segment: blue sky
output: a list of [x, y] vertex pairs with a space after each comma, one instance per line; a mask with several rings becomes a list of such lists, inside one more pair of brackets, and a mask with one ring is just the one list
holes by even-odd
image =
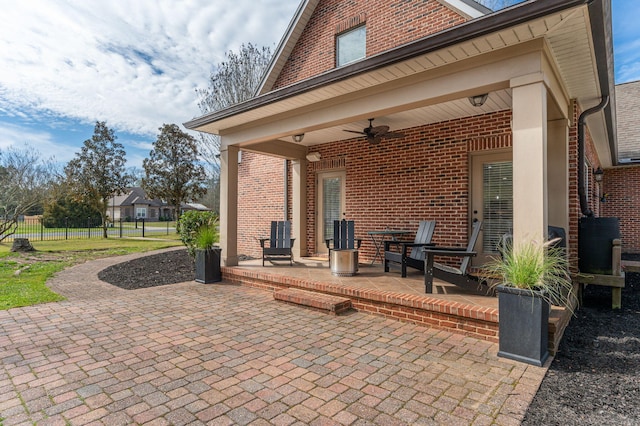
[[[75, 0], [32, 0], [26, 1], [0, 0], [0, 151], [11, 146], [22, 147], [27, 144], [38, 149], [44, 158], [53, 157], [60, 163], [68, 162], [91, 135], [96, 120], [105, 121], [125, 147], [129, 166], [139, 167], [150, 150], [162, 123], [182, 123], [200, 114], [194, 89], [206, 86], [212, 65], [222, 61], [226, 52], [248, 42], [275, 48], [298, 4], [298, 0], [194, 0], [189, 2], [170, 0], [121, 0], [99, 1]], [[640, 79], [640, 26], [636, 24], [640, 11], [640, 0], [612, 0], [613, 15], [615, 76], [617, 84]]]

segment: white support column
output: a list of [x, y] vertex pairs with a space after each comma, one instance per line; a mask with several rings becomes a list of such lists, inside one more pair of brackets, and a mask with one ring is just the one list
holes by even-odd
[[307, 159], [299, 159], [297, 160], [292, 160], [292, 184], [293, 188], [292, 201], [292, 218], [293, 236], [295, 240], [293, 251], [294, 258], [299, 258], [307, 255], [307, 223], [306, 219], [307, 193], [306, 189], [307, 185]]
[[513, 116], [513, 192], [514, 212], [513, 223], [514, 245], [534, 240], [540, 242], [546, 240], [548, 219], [547, 166], [547, 89], [542, 81], [532, 82], [528, 79], [522, 79], [522, 86], [516, 81], [512, 81]]
[[548, 153], [547, 157], [548, 165], [548, 200], [549, 204], [548, 219], [550, 225], [563, 227], [568, 236], [569, 228], [569, 124], [568, 119], [560, 119], [548, 122]]
[[222, 148], [221, 146], [220, 157], [220, 243], [222, 250], [222, 266], [238, 266], [237, 241], [237, 216], [238, 194], [238, 157], [239, 149], [235, 146], [229, 146]]

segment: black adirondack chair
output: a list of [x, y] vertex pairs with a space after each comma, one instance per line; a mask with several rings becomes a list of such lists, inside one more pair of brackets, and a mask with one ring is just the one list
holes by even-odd
[[[422, 247], [431, 245], [431, 241], [436, 225], [436, 221], [421, 221], [415, 238], [413, 242], [398, 241], [389, 240], [384, 242], [384, 271], [389, 272], [390, 266], [399, 266], [401, 270], [401, 276], [406, 278], [408, 266], [419, 270], [424, 270], [424, 259], [422, 251]], [[391, 246], [395, 246], [395, 250], [391, 251]]]
[[[426, 247], [421, 250], [424, 252], [426, 265], [424, 271], [425, 293], [433, 293], [433, 277], [437, 278], [455, 285], [480, 294], [489, 295], [494, 295], [494, 290], [484, 283], [482, 283], [475, 277], [468, 275], [468, 269], [471, 258], [477, 254], [474, 250], [482, 225], [482, 221], [474, 222], [471, 236], [468, 242], [466, 249], [459, 247], [442, 247], [436, 246]], [[438, 263], [433, 260], [437, 256], [459, 257], [463, 258], [458, 268]]]
[[352, 220], [348, 221], [345, 219], [334, 221], [334, 237], [330, 239], [325, 240], [327, 248], [329, 252], [329, 262], [331, 262], [331, 250], [342, 250], [344, 249], [359, 250], [363, 240], [355, 238], [355, 222]]
[[[271, 238], [263, 238], [259, 239], [263, 254], [262, 263], [264, 267], [265, 260], [289, 260], [291, 265], [293, 265], [293, 257], [292, 250], [295, 239], [291, 237], [291, 225], [289, 221], [271, 221]], [[265, 243], [269, 241], [268, 245]]]

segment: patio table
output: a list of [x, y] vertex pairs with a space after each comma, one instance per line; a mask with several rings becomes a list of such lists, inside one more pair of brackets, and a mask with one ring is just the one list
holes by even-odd
[[368, 231], [367, 233], [370, 237], [376, 249], [376, 251], [371, 263], [373, 265], [375, 262], [376, 258], [379, 258], [382, 263], [384, 260], [381, 253], [381, 249], [383, 245], [385, 240], [385, 236], [389, 236], [392, 241], [397, 241], [397, 237], [403, 235], [408, 234], [410, 231], [402, 230], [396, 230], [387, 229], [383, 230], [378, 230]]

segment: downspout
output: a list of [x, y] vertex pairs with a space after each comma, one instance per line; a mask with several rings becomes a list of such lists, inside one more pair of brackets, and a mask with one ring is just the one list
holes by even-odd
[[283, 188], [284, 198], [284, 213], [283, 220], [288, 220], [288, 161], [286, 158], [284, 161], [284, 180], [283, 178], [284, 184]]
[[578, 120], [578, 191], [581, 211], [584, 216], [591, 217], [595, 214], [588, 207], [584, 172], [585, 154], [585, 124], [586, 118], [590, 115], [600, 111], [608, 105], [609, 101], [609, 96], [605, 94], [599, 104], [581, 113]]

